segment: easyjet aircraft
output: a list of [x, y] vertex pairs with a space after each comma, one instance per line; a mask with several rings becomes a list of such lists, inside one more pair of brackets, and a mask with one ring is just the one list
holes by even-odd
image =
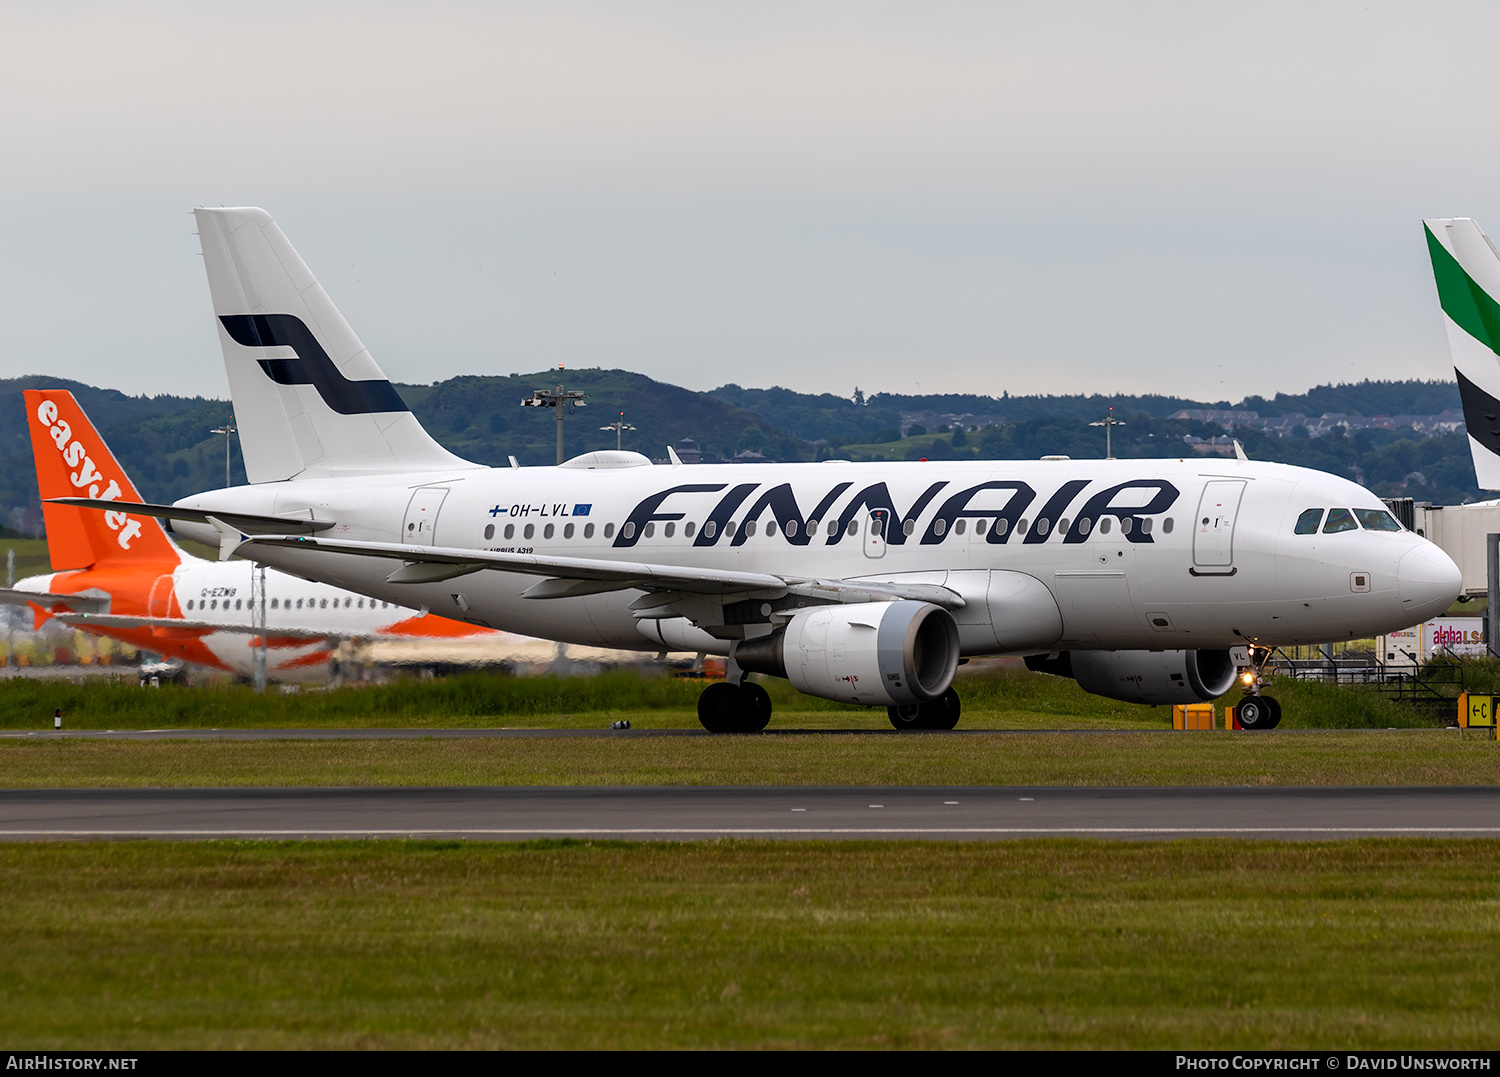
[[655, 466], [636, 452], [597, 451], [553, 467], [493, 469], [455, 458], [425, 432], [270, 216], [257, 208], [197, 210], [203, 255], [250, 483], [149, 509], [182, 522], [182, 531], [272, 566], [391, 601], [426, 605], [475, 622], [552, 639], [621, 648], [699, 651], [727, 656], [730, 677], [701, 696], [698, 716], [709, 730], [760, 730], [770, 718], [770, 699], [745, 671], [788, 677], [803, 693], [887, 709], [898, 728], [952, 728], [960, 713], [952, 676], [963, 656], [1011, 654], [1105, 696], [1145, 703], [1193, 702], [1222, 696], [1242, 674], [1249, 688], [1239, 713], [1245, 726], [1274, 726], [1280, 709], [1258, 691], [1258, 667], [1274, 645], [1362, 638], [1409, 626], [1446, 609], [1460, 590], [1460, 571], [1438, 547], [1399, 525], [1375, 494], [1341, 477], [1286, 465], [1217, 458]]
[[489, 630], [429, 614], [398, 601], [382, 600], [268, 570], [263, 585], [251, 561], [209, 562], [181, 551], [153, 517], [116, 509], [102, 513], [49, 502], [49, 498], [82, 492], [106, 502], [138, 502], [139, 494], [71, 394], [64, 390], [29, 390], [24, 393], [53, 573], [23, 579], [13, 590], [0, 592], [0, 601], [33, 607], [38, 628], [50, 616], [89, 632], [123, 641], [143, 650], [242, 675], [252, 674], [257, 646], [265, 639], [267, 675], [273, 680], [308, 681], [326, 678], [332, 645], [341, 639], [381, 636], [454, 637], [488, 634]]

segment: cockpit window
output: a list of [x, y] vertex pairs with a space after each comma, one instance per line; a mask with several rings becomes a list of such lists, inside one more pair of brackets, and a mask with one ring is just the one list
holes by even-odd
[[1295, 527], [1295, 534], [1302, 535], [1316, 534], [1324, 511], [1320, 508], [1306, 510], [1300, 514]]
[[1366, 530], [1381, 531], [1402, 531], [1402, 525], [1388, 512], [1384, 510], [1364, 509], [1355, 509], [1354, 512], [1360, 523]]
[[1329, 511], [1327, 521], [1323, 529], [1324, 534], [1330, 534], [1359, 529], [1351, 510], [1343, 508], [1334, 508]]

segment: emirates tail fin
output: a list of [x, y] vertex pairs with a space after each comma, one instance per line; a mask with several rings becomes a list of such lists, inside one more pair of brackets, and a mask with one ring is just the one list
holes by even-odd
[[58, 571], [86, 568], [106, 561], [126, 559], [176, 564], [183, 558], [156, 518], [125, 512], [106, 512], [47, 503], [50, 497], [86, 497], [136, 503], [143, 499], [71, 393], [65, 390], [26, 390], [24, 396], [52, 568]]

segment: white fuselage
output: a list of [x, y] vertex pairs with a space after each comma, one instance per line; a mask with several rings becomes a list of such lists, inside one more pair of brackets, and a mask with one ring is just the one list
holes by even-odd
[[[196, 509], [307, 516], [336, 521], [328, 538], [626, 561], [804, 577], [946, 583], [1000, 629], [1009, 611], [987, 582], [997, 571], [1034, 576], [1055, 599], [1061, 630], [996, 646], [966, 641], [965, 653], [1095, 649], [1222, 648], [1244, 643], [1283, 644], [1361, 638], [1412, 625], [1445, 609], [1459, 590], [1458, 570], [1435, 546], [1411, 532], [1363, 530], [1294, 535], [1298, 515], [1311, 508], [1384, 509], [1375, 495], [1351, 482], [1301, 467], [1220, 459], [1165, 460], [1000, 461], [454, 469], [443, 473], [315, 477], [207, 492], [177, 502]], [[269, 549], [256, 557], [288, 572], [396, 603], [528, 635], [613, 647], [659, 650], [666, 636], [631, 610], [636, 589], [544, 600], [520, 597], [539, 577], [490, 569], [435, 583], [392, 584], [385, 579], [401, 562], [311, 550]], [[723, 653], [728, 643], [681, 632], [666, 641]], [[217, 543], [207, 526], [177, 525], [185, 533]]]

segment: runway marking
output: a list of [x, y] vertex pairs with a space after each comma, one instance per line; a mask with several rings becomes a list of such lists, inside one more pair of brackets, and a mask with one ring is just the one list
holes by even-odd
[[1004, 835], [1133, 834], [1210, 835], [1251, 834], [1500, 834], [1500, 827], [1407, 826], [1403, 827], [1030, 827], [1023, 828], [959, 827], [682, 828], [660, 827], [612, 828], [419, 828], [259, 829], [254, 828], [134, 830], [0, 829], [1, 837], [316, 837], [483, 835], [510, 836], [575, 836], [650, 835], [725, 836], [850, 834], [1000, 834]]

